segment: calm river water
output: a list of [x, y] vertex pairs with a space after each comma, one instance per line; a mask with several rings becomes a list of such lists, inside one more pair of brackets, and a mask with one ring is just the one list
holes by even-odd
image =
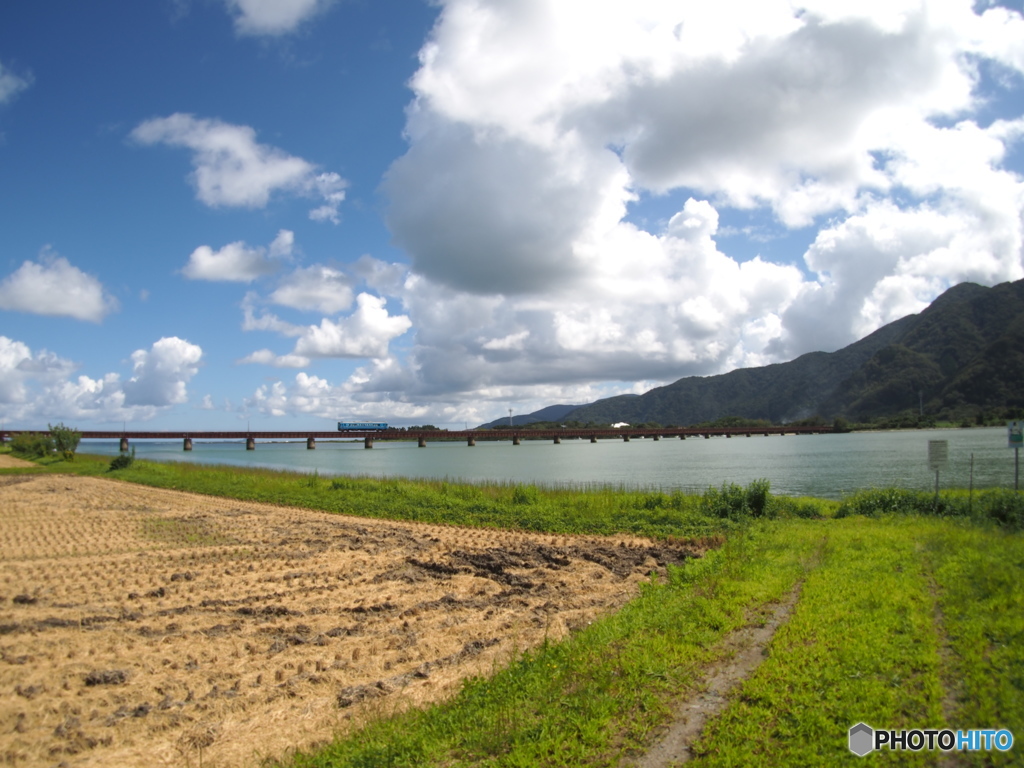
[[[559, 445], [546, 441], [524, 441], [519, 447], [507, 442], [478, 442], [474, 448], [461, 443], [432, 443], [421, 449], [413, 442], [377, 442], [372, 450], [364, 449], [362, 442], [318, 442], [315, 450], [306, 450], [305, 442], [259, 443], [254, 451], [246, 451], [242, 442], [195, 442], [193, 452], [183, 452], [181, 442], [132, 441], [140, 459], [267, 467], [328, 475], [428, 477], [475, 482], [490, 480], [551, 485], [605, 484], [668, 490], [700, 491], [729, 481], [743, 485], [761, 477], [770, 480], [773, 493], [838, 498], [852, 491], [872, 487], [895, 486], [927, 490], [934, 487], [935, 477], [927, 465], [928, 440], [948, 440], [949, 468], [940, 473], [940, 487], [968, 487], [974, 454], [974, 487], [1014, 487], [1014, 451], [1007, 447], [1007, 431], [1003, 428], [930, 430], [832, 435], [667, 439], [602, 440], [593, 445], [587, 440], [568, 440]], [[113, 455], [118, 452], [117, 441], [83, 441], [81, 452]]]

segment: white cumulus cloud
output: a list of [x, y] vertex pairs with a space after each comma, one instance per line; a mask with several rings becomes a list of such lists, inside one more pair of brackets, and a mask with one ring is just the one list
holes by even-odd
[[124, 385], [125, 405], [165, 407], [186, 402], [188, 398], [186, 384], [197, 373], [203, 350], [199, 346], [177, 337], [165, 337], [155, 342], [149, 350], [136, 350], [131, 356], [133, 367], [133, 375]]
[[22, 342], [0, 335], [0, 415], [8, 421], [30, 426], [58, 420], [69, 421], [82, 419], [94, 422], [144, 421], [177, 404], [187, 402], [187, 382], [196, 374], [202, 355], [201, 348], [177, 337], [162, 338], [147, 349], [136, 350], [131, 356], [133, 370], [130, 379], [124, 382], [118, 372], [110, 372], [95, 378], [82, 374], [75, 376], [78, 364], [45, 350], [34, 352]]
[[335, 322], [325, 317], [318, 326], [309, 326], [296, 343], [295, 354], [307, 357], [368, 357], [377, 358], [387, 356], [389, 342], [409, 330], [412, 324], [408, 317], [403, 315], [393, 316], [387, 312], [385, 299], [361, 292], [356, 298], [357, 308], [352, 314]]
[[335, 314], [351, 307], [354, 298], [353, 289], [353, 280], [343, 272], [335, 268], [323, 265], [314, 265], [307, 268], [299, 268], [282, 280], [280, 285], [270, 294], [269, 299], [272, 303], [300, 310], [320, 312], [326, 314]]
[[118, 303], [104, 288], [99, 280], [75, 267], [65, 258], [45, 248], [38, 262], [26, 261], [14, 272], [0, 282], [0, 309], [52, 316], [61, 316], [98, 323], [108, 314], [118, 309]]
[[240, 241], [228, 244], [215, 251], [209, 246], [200, 246], [193, 251], [188, 262], [181, 272], [190, 279], [214, 281], [251, 282], [260, 277], [274, 273], [280, 269], [281, 261], [292, 256], [294, 245], [294, 234], [288, 230], [281, 230], [268, 248], [251, 247]]
[[323, 205], [314, 210], [314, 219], [336, 221], [338, 207], [344, 198], [345, 180], [335, 173], [321, 172], [312, 163], [271, 146], [257, 143], [255, 130], [251, 127], [230, 124], [214, 119], [201, 119], [189, 114], [177, 113], [167, 117], [151, 119], [140, 124], [130, 134], [134, 140], [144, 145], [163, 144], [192, 150], [193, 173], [191, 177], [200, 201], [211, 207], [229, 206], [253, 208], [265, 208], [274, 192], [289, 192], [322, 199]]

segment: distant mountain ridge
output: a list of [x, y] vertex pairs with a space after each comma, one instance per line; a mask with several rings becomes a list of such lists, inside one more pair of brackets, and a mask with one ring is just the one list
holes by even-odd
[[579, 407], [552, 406], [514, 420], [516, 426], [537, 421], [620, 422], [689, 425], [731, 416], [784, 423], [814, 416], [864, 421], [891, 416], [911, 409], [947, 419], [963, 418], [986, 408], [1024, 408], [1024, 280], [990, 287], [967, 282], [950, 288], [919, 314], [906, 316], [835, 352], [811, 352], [786, 363], [742, 369], [708, 377], [688, 377], [640, 395], [617, 396]]
[[513, 414], [509, 417], [502, 417], [477, 428], [488, 429], [505, 426], [522, 426], [538, 422], [557, 421], [562, 419], [568, 414], [581, 407], [577, 405], [555, 405], [549, 406], [530, 414]]

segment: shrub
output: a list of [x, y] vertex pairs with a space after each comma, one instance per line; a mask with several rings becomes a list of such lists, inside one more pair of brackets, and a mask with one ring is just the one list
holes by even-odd
[[135, 458], [135, 449], [133, 445], [130, 453], [122, 453], [113, 458], [108, 469], [108, 472], [129, 468], [133, 465]]
[[745, 504], [751, 515], [755, 517], [766, 517], [771, 516], [771, 507], [770, 482], [766, 479], [759, 479], [751, 482], [745, 490], [744, 495]]
[[11, 447], [13, 453], [32, 458], [41, 458], [51, 455], [54, 449], [54, 441], [50, 436], [37, 433], [22, 433], [12, 436]]

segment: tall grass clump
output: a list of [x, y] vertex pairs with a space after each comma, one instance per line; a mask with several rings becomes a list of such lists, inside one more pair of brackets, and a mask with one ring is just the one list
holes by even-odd
[[774, 518], [778, 510], [770, 491], [770, 483], [767, 479], [754, 480], [745, 488], [733, 483], [723, 483], [721, 489], [708, 488], [702, 499], [702, 509], [709, 516], [734, 520], [746, 518]]

